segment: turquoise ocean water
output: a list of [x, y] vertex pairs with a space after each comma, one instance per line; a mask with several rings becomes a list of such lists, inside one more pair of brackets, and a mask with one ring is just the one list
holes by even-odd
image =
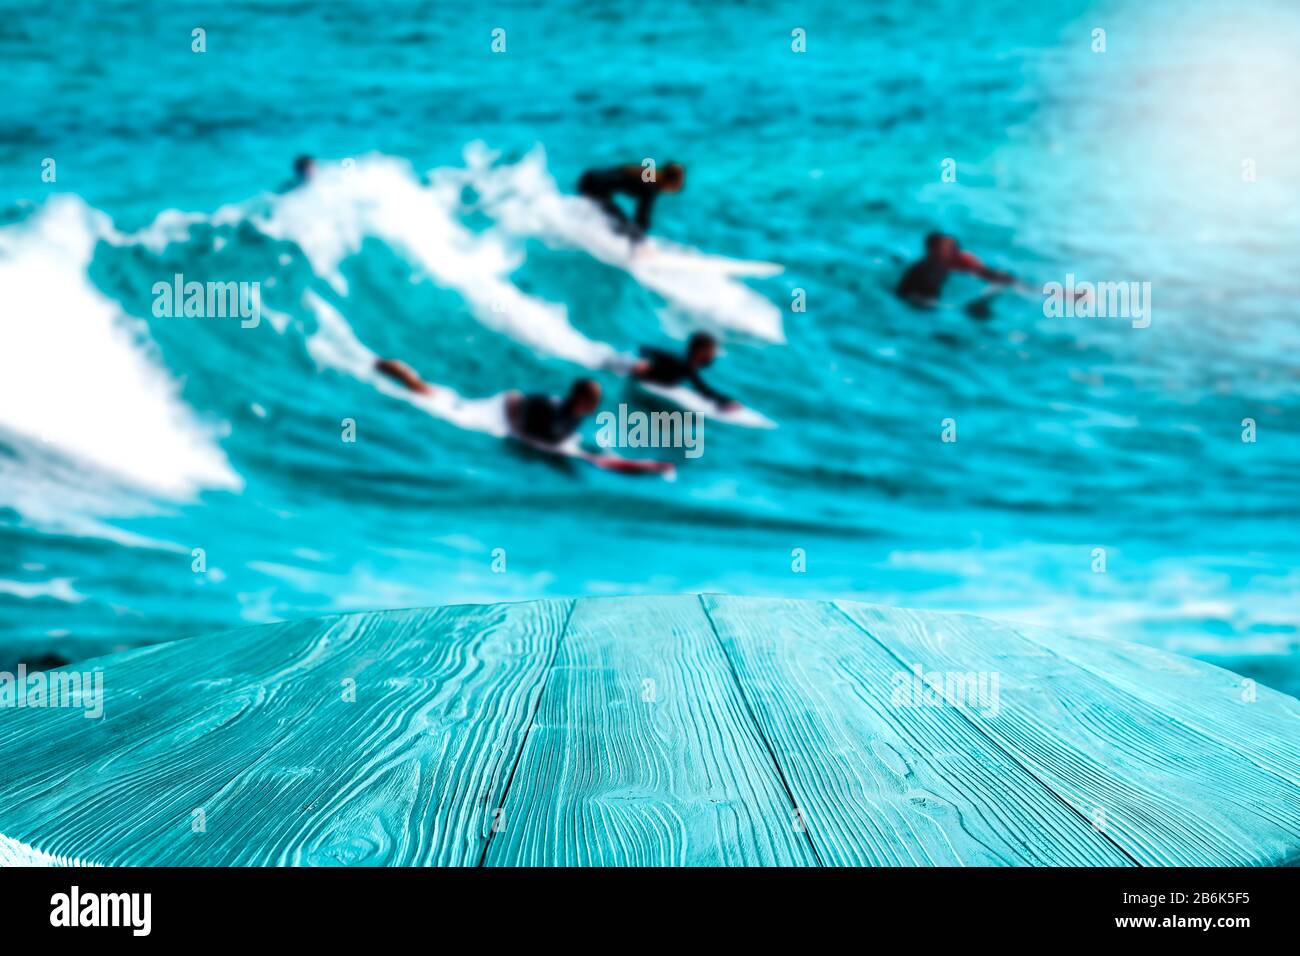
[[[50, 653], [70, 659], [216, 629], [346, 610], [543, 596], [696, 590], [841, 597], [978, 613], [1107, 633], [1202, 657], [1294, 693], [1300, 690], [1300, 413], [1295, 256], [1300, 190], [1300, 9], [1290, 2], [1075, 2], [712, 4], [313, 2], [133, 3], [0, 3], [0, 666]], [[557, 464], [502, 442], [475, 401], [425, 407], [381, 390], [365, 371], [371, 355], [397, 356], [469, 401], [517, 388], [557, 391], [612, 352], [674, 342], [701, 326], [720, 332], [727, 351], [709, 377], [778, 423], [770, 432], [708, 424], [703, 452], [670, 483]], [[1040, 301], [1006, 295], [988, 322], [903, 308], [887, 291], [934, 227], [1027, 279], [1151, 282], [1151, 321], [1045, 317]], [[783, 263], [776, 278], [737, 281], [690, 271], [649, 280], [601, 259], [602, 238], [563, 196], [585, 167], [649, 158], [687, 163], [687, 190], [658, 203], [656, 235], [707, 253]], [[154, 316], [154, 285], [177, 274], [199, 282], [259, 282], [262, 321]], [[298, 153], [322, 158], [315, 184], [275, 195]], [[597, 371], [612, 405], [638, 401], [613, 374]], [[979, 292], [979, 283], [954, 278], [947, 293], [956, 304]], [[940, 441], [945, 418], [956, 422], [957, 442]]]

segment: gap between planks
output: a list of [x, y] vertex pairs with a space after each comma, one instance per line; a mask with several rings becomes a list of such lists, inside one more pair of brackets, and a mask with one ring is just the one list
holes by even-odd
[[[989, 734], [977, 722], [972, 719], [964, 706], [953, 707], [963, 720], [1011, 763], [1018, 767], [1056, 801], [1062, 805], [1087, 828], [1097, 830], [1084, 815], [1059, 793]], [[883, 649], [906, 670], [909, 666], [897, 652], [850, 615], [835, 600], [825, 602], [851, 624], [854, 628]], [[1137, 867], [1144, 865], [1104, 831], [1098, 830], [1099, 835]]]
[[[1157, 701], [1139, 694], [1115, 682], [1109, 673], [1089, 662], [1062, 654], [1059, 649], [1044, 641], [1036, 639], [1020, 627], [1007, 623], [1008, 630], [1027, 643], [1046, 652], [1056, 659], [1088, 673], [1101, 680], [1121, 694], [1140, 703], [1148, 703], [1168, 722], [1234, 753], [1263, 773], [1273, 777], [1283, 784], [1289, 786], [1296, 786], [1297, 782], [1275, 768], [1261, 763], [1258, 756], [1241, 747], [1231, 734], [1224, 734], [1203, 727], [1167, 710]], [[1292, 861], [1300, 861], [1300, 853]]]
[[[799, 813], [799, 807], [766, 733], [755, 715], [750, 701], [735, 669], [734, 662], [721, 639], [706, 603], [704, 594], [695, 594], [697, 600], [709, 624], [710, 630], [727, 664], [728, 672], [740, 698], [744, 702], [746, 713], [757, 736], [762, 742], [793, 811]], [[564, 624], [537, 693], [537, 703], [531, 710], [527, 726], [500, 799], [502, 808], [507, 804], [515, 775], [526, 748], [527, 741], [535, 724], [538, 711], [561, 649], [568, 634], [573, 615], [581, 598], [570, 601]], [[491, 830], [486, 838], [477, 866], [484, 867], [496, 830]], [[802, 832], [819, 866], [825, 866], [817, 847], [806, 827]]]
[[[697, 599], [709, 623], [710, 629], [727, 664], [728, 670], [741, 700], [744, 702], [747, 714], [758, 737], [762, 741], [789, 801], [792, 809], [796, 815], [800, 814], [800, 808], [768, 737], [754, 711], [749, 698], [735, 668], [735, 664], [721, 638], [703, 595], [697, 594]], [[800, 829], [811, 849], [818, 866], [826, 866], [806, 826]]]
[[[500, 809], [504, 809], [519, 765], [526, 748], [527, 741], [535, 724], [537, 715], [539, 709], [561, 648], [567, 635], [574, 612], [580, 599], [570, 599], [565, 620], [543, 678], [539, 685], [535, 703], [530, 712], [527, 726], [521, 741], [504, 788], [499, 799]], [[494, 826], [489, 832], [483, 846], [477, 866], [485, 867], [488, 853], [493, 839], [497, 832]]]

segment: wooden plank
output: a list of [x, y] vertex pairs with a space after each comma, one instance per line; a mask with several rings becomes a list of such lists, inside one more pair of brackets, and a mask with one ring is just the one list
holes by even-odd
[[960, 698], [949, 701], [987, 735], [1137, 861], [1153, 865], [1208, 865], [1279, 864], [1294, 861], [1300, 851], [1300, 790], [1177, 720], [1178, 711], [1198, 705], [1194, 694], [1172, 713], [1154, 707], [1086, 669], [1061, 658], [999, 624], [964, 615], [928, 614], [839, 602], [839, 606], [906, 667], [918, 663], [935, 685], [948, 675], [983, 672], [998, 678], [999, 707], [989, 716]]
[[[832, 863], [1300, 863], [1300, 788], [1296, 787], [1298, 701], [1262, 688], [1246, 703], [1237, 675], [1147, 649], [1017, 628], [965, 617], [794, 601], [708, 598], [712, 621], [696, 598], [645, 598], [388, 612], [250, 629], [137, 650], [103, 659], [105, 715], [91, 720], [76, 709], [0, 709], [0, 864], [54, 862], [127, 864]], [[966, 700], [900, 701], [898, 679], [915, 662], [925, 671], [997, 674], [996, 706]]]
[[823, 603], [709, 596], [704, 603], [806, 822], [807, 831], [824, 863], [859, 865], [1126, 865], [1130, 860], [983, 735], [958, 710], [895, 696], [905, 669], [835, 608]]
[[1135, 644], [1017, 624], [1009, 626], [1023, 637], [1088, 670], [1250, 760], [1257, 766], [1300, 786], [1300, 701], [1209, 663]]
[[579, 600], [572, 617], [506, 800], [503, 824], [488, 846], [486, 864], [623, 865], [691, 865], [816, 864], [808, 838], [796, 827], [792, 804], [753, 724], [699, 600], [689, 597]]
[[476, 864], [524, 738], [570, 607], [566, 601], [364, 614], [193, 639], [105, 661], [105, 716], [93, 721], [74, 711], [0, 710], [0, 752], [25, 758], [0, 762], [0, 828], [10, 855], [30, 853], [83, 862], [141, 865]]

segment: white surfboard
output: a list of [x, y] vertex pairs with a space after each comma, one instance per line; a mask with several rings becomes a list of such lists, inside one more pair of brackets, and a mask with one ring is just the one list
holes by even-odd
[[601, 453], [589, 451], [582, 446], [581, 436], [574, 434], [555, 444], [543, 442], [517, 431], [510, 421], [509, 402], [508, 396], [502, 404], [502, 410], [505, 417], [508, 437], [544, 454], [584, 461], [602, 470], [625, 474], [657, 475], [670, 482], [676, 480], [676, 468], [674, 463], [656, 459], [629, 459], [613, 453]]
[[721, 408], [709, 398], [686, 386], [667, 386], [637, 381], [636, 387], [682, 409], [729, 424], [741, 427], [768, 429], [777, 428], [776, 423], [760, 413], [743, 405], [727, 409]]
[[656, 475], [670, 482], [676, 480], [676, 466], [671, 462], [653, 459], [630, 459], [610, 453], [599, 453], [591, 452], [582, 447], [580, 440], [576, 435], [558, 444], [552, 445], [537, 441], [512, 430], [509, 437], [541, 453], [585, 461], [602, 470], [626, 474], [641, 474]]
[[690, 247], [655, 238], [636, 244], [614, 230], [604, 212], [586, 197], [561, 194], [547, 166], [544, 152], [539, 147], [515, 164], [501, 164], [481, 145], [466, 150], [466, 174], [459, 178], [445, 178], [449, 185], [470, 184], [478, 198], [479, 206], [505, 231], [518, 236], [539, 238], [550, 244], [579, 248], [600, 261], [628, 272], [639, 284], [664, 300], [672, 312], [687, 314], [700, 323], [776, 343], [784, 342], [783, 311], [743, 280], [782, 272], [780, 265], [707, 255]]
[[755, 260], [743, 260], [691, 251], [648, 240], [638, 246], [632, 254], [631, 261], [637, 268], [681, 272], [705, 272], [729, 277], [752, 278], [767, 278], [781, 273], [785, 268], [778, 263]]

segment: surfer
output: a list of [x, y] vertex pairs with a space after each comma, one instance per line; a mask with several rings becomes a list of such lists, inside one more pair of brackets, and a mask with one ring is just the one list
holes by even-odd
[[911, 265], [903, 275], [896, 289], [896, 295], [910, 304], [923, 307], [935, 307], [938, 303], [943, 286], [950, 272], [968, 273], [996, 285], [1008, 285], [1016, 281], [1012, 273], [991, 269], [971, 253], [962, 250], [954, 237], [940, 232], [931, 232], [925, 238], [925, 257]]
[[[589, 452], [571, 440], [582, 420], [597, 409], [603, 392], [596, 381], [584, 378], [575, 381], [564, 399], [536, 393], [528, 395], [514, 390], [504, 395], [504, 412], [511, 436], [545, 453], [581, 459], [603, 470], [627, 474], [654, 474], [672, 480], [675, 475], [675, 466], [672, 462], [652, 459], [628, 459], [615, 454]], [[426, 382], [409, 366], [398, 360], [378, 359], [374, 369], [419, 394], [430, 395], [437, 393], [437, 387]]]
[[293, 177], [279, 188], [279, 193], [285, 193], [309, 183], [316, 173], [316, 162], [314, 158], [308, 155], [300, 155], [293, 162]]
[[700, 370], [711, 365], [717, 356], [718, 341], [709, 333], [697, 332], [689, 340], [683, 357], [660, 349], [643, 346], [638, 352], [643, 358], [632, 366], [631, 375], [638, 380], [653, 384], [672, 387], [687, 382], [700, 394], [710, 399], [722, 409], [736, 409], [739, 403], [709, 386], [700, 375]]
[[566, 396], [562, 399], [539, 393], [527, 394], [512, 392], [506, 395], [506, 416], [512, 431], [522, 439], [550, 447], [558, 446], [572, 436], [583, 419], [595, 411], [601, 400], [601, 386], [594, 380], [586, 378], [575, 380]]
[[675, 466], [672, 462], [652, 459], [627, 459], [616, 454], [589, 452], [570, 441], [582, 419], [594, 412], [600, 403], [602, 392], [598, 383], [591, 379], [579, 379], [574, 382], [565, 398], [560, 399], [544, 394], [507, 393], [505, 400], [506, 417], [512, 433], [517, 439], [544, 452], [576, 457], [604, 470], [627, 474], [653, 474], [672, 480], [675, 476]]
[[[589, 170], [583, 173], [578, 182], [578, 192], [598, 205], [608, 218], [615, 232], [628, 236], [634, 243], [642, 240], [650, 229], [651, 213], [656, 198], [662, 193], [677, 193], [683, 188], [685, 172], [682, 165], [676, 162], [665, 164], [649, 182], [643, 177], [643, 168], [635, 164]], [[637, 200], [634, 215], [630, 218], [614, 199], [617, 194], [627, 195]]]
[[[522, 439], [548, 446], [556, 446], [568, 439], [576, 430], [582, 419], [594, 412], [599, 405], [602, 392], [596, 380], [583, 378], [575, 381], [563, 400], [539, 393], [529, 394], [513, 391], [506, 394], [505, 401], [506, 416], [512, 432]], [[375, 364], [376, 370], [400, 383], [415, 393], [429, 395], [436, 391], [436, 387], [425, 381], [406, 363], [393, 359], [378, 359]]]
[[419, 394], [429, 395], [436, 391], [434, 387], [420, 378], [418, 374], [406, 363], [393, 359], [378, 359], [375, 364], [376, 370], [406, 386], [410, 390]]
[[[505, 399], [505, 413], [512, 432], [522, 439], [548, 446], [556, 446], [568, 439], [576, 430], [582, 419], [594, 412], [601, 400], [601, 388], [595, 380], [583, 378], [574, 382], [565, 398], [559, 399], [541, 393], [527, 394], [516, 391], [507, 393]], [[436, 391], [436, 387], [425, 381], [406, 363], [393, 359], [380, 359], [375, 362], [376, 370], [400, 383], [416, 394], [430, 395]]]

